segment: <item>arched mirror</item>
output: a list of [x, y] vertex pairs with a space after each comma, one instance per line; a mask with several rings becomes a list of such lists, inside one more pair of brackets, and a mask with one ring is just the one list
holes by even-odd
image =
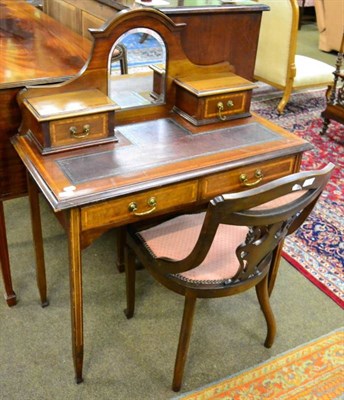
[[142, 28], [137, 28], [129, 31], [124, 34], [116, 41], [111, 50], [109, 60], [108, 96], [118, 104], [123, 109], [164, 103], [166, 59], [166, 48], [163, 40], [157, 33], [150, 29]]

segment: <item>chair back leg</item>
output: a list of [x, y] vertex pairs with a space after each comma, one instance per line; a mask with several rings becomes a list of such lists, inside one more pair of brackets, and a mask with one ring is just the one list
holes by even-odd
[[257, 296], [260, 306], [265, 318], [267, 325], [267, 334], [264, 345], [265, 347], [270, 348], [273, 344], [276, 332], [276, 324], [274, 315], [270, 304], [268, 288], [268, 274], [255, 286]]
[[189, 347], [192, 329], [193, 320], [195, 308], [196, 301], [196, 297], [193, 295], [186, 294], [185, 297], [184, 309], [181, 327], [178, 346], [176, 357], [173, 380], [172, 389], [173, 391], [178, 392], [181, 388], [183, 377], [185, 364]]

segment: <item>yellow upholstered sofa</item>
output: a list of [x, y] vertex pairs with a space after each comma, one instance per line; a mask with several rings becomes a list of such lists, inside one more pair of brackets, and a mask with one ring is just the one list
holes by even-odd
[[339, 52], [341, 41], [344, 30], [344, 0], [315, 0], [315, 7], [318, 30], [319, 30], [319, 49], [327, 52], [334, 51]]

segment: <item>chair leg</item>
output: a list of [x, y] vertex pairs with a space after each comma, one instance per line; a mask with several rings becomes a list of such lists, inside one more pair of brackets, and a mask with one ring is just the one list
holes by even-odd
[[268, 287], [268, 275], [266, 275], [265, 278], [256, 285], [256, 292], [260, 306], [265, 317], [267, 325], [267, 334], [264, 345], [265, 347], [270, 348], [273, 344], [276, 332], [276, 324], [273, 312], [272, 311], [269, 298]]
[[283, 96], [277, 107], [277, 110], [279, 114], [283, 114], [285, 106], [286, 106], [289, 100], [290, 96], [292, 92], [293, 85], [294, 79], [292, 78], [288, 78], [286, 86], [284, 90]]
[[188, 295], [186, 295], [185, 300], [183, 316], [179, 339], [174, 371], [174, 375], [173, 379], [172, 388], [173, 391], [178, 392], [181, 388], [182, 383], [185, 364], [189, 346], [191, 336], [192, 328], [194, 313], [195, 309], [196, 297]]
[[125, 248], [125, 263], [126, 285], [126, 290], [127, 308], [123, 311], [128, 319], [132, 318], [134, 314], [135, 304], [135, 285], [136, 273], [135, 260], [135, 256], [132, 250], [127, 246]]

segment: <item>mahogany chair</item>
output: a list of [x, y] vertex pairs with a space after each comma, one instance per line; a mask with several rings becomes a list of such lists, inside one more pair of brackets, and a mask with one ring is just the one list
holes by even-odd
[[115, 48], [111, 57], [111, 63], [118, 62], [119, 60], [120, 66], [121, 74], [128, 74], [128, 66], [127, 55], [127, 51], [125, 46], [121, 44], [117, 44]]
[[334, 165], [329, 163], [324, 169], [318, 171], [302, 172], [282, 178], [253, 189], [238, 193], [220, 195], [210, 201], [205, 212], [180, 215], [157, 225], [143, 230], [134, 225], [127, 227], [126, 252], [127, 306], [125, 312], [128, 319], [134, 315], [135, 299], [135, 267], [136, 257], [158, 281], [170, 290], [185, 296], [185, 304], [175, 364], [172, 389], [177, 392], [181, 388], [185, 363], [189, 346], [196, 300], [198, 298], [214, 298], [234, 295], [254, 287], [267, 325], [267, 333], [264, 346], [270, 348], [275, 340], [276, 324], [269, 300], [268, 282], [270, 267], [277, 247], [285, 237], [296, 230], [311, 212], [328, 180]]

